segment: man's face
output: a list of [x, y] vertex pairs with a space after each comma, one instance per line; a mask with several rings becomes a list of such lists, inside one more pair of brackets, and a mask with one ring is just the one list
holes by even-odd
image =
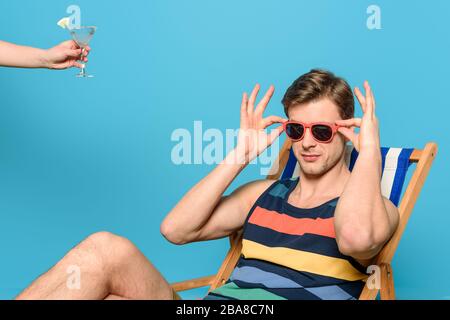
[[[293, 143], [293, 151], [300, 164], [301, 169], [305, 174], [315, 176], [321, 176], [335, 166], [341, 159], [345, 149], [345, 138], [338, 131], [334, 136], [333, 140], [329, 143], [320, 143], [314, 139], [309, 128], [305, 132], [303, 139]], [[306, 123], [317, 122], [328, 122], [334, 124], [335, 120], [342, 119], [339, 114], [337, 106], [328, 98], [324, 98], [319, 100], [303, 104], [293, 106], [289, 108], [289, 119]], [[308, 157], [308, 155], [317, 155], [317, 157]]]

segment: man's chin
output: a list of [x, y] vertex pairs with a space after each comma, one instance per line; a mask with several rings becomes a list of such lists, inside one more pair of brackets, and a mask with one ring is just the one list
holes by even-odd
[[301, 171], [305, 174], [309, 176], [320, 176], [324, 174], [326, 170], [323, 167], [320, 163], [314, 162], [302, 162], [300, 163], [301, 169]]

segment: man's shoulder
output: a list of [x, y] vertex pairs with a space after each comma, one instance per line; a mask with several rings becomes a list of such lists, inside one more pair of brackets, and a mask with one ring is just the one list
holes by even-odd
[[258, 197], [263, 193], [270, 188], [277, 188], [288, 189], [297, 183], [297, 178], [286, 178], [284, 179], [278, 179], [280, 180], [272, 179], [264, 179], [251, 181], [245, 184], [238, 188], [245, 190], [245, 194], [252, 196], [258, 195]]
[[236, 189], [233, 193], [233, 195], [239, 196], [242, 200], [251, 205], [268, 189], [276, 184], [278, 180], [270, 179], [259, 179], [261, 180], [256, 180], [248, 182], [242, 185]]
[[240, 186], [237, 190], [241, 190], [245, 191], [245, 194], [258, 193], [262, 193], [277, 182], [277, 180], [273, 179], [261, 179], [259, 180], [254, 180], [246, 183]]

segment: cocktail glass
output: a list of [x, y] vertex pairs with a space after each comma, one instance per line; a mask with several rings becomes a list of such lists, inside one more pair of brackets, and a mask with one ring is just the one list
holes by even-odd
[[[71, 34], [73, 39], [78, 45], [82, 50], [80, 58], [80, 60], [82, 60], [85, 49], [88, 45], [96, 30], [96, 26], [80, 26], [82, 27], [73, 28], [69, 30]], [[75, 76], [80, 77], [93, 77], [93, 75], [87, 74], [85, 70], [85, 64], [83, 64], [83, 66], [80, 70], [80, 72]]]

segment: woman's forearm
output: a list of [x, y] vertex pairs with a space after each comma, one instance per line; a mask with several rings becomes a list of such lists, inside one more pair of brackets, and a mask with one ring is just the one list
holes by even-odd
[[0, 41], [0, 66], [12, 67], [33, 68], [40, 68], [45, 66], [45, 50], [26, 46], [22, 46], [10, 43], [4, 41]]

